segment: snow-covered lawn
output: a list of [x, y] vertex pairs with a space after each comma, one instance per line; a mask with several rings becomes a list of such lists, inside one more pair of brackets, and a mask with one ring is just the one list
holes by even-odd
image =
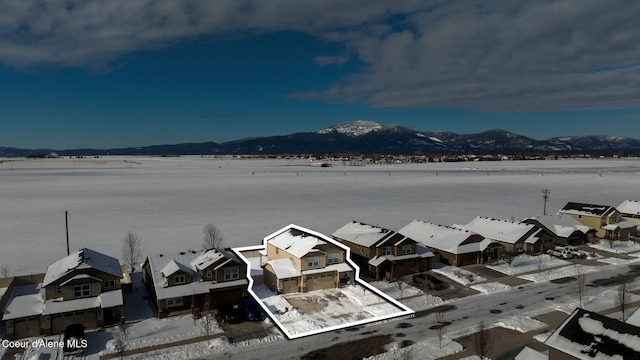
[[593, 244], [589, 244], [590, 247], [603, 251], [615, 253], [619, 254], [622, 253], [640, 252], [640, 246], [637, 242], [631, 241], [614, 241], [612, 245], [606, 240], [601, 240], [598, 242]]
[[365, 358], [362, 360], [382, 360], [411, 359], [436, 359], [463, 351], [464, 349], [462, 345], [445, 336], [442, 340], [442, 348], [440, 348], [438, 339], [431, 339], [419, 342], [410, 346], [402, 348], [399, 348], [396, 343], [385, 353], [380, 354]]
[[631, 259], [623, 259], [614, 257], [600, 258], [599, 257], [598, 261], [606, 264], [615, 265], [627, 264], [640, 261], [640, 257], [639, 259], [640, 254], [636, 255], [637, 254], [629, 254], [635, 258]]
[[570, 262], [544, 254], [536, 256], [524, 255], [520, 255], [514, 258], [511, 265], [508, 264], [492, 265], [486, 267], [498, 271], [507, 275], [513, 275], [545, 269], [562, 266], [570, 264]]
[[402, 282], [402, 291], [400, 291], [397, 282], [379, 281], [369, 283], [391, 297], [399, 301], [403, 304], [415, 311], [425, 310], [443, 304], [443, 300], [439, 297], [424, 293], [423, 291], [409, 284]]
[[444, 267], [434, 268], [432, 271], [447, 277], [460, 284], [465, 285], [469, 285], [482, 282], [487, 281], [487, 279], [483, 277], [461, 268], [453, 266], [442, 266]]
[[[345, 326], [368, 320], [374, 320], [379, 317], [392, 315], [397, 312], [399, 316], [402, 310], [370, 290], [360, 285], [352, 285], [341, 288], [320, 290], [303, 293], [282, 294], [278, 295], [263, 285], [253, 286], [253, 291], [266, 305], [268, 310], [279, 322], [288, 334], [298, 336], [308, 333]], [[307, 312], [291, 304], [298, 303], [309, 309]]]
[[596, 271], [600, 268], [596, 267], [583, 265], [569, 265], [571, 266], [566, 266], [536, 273], [524, 275], [519, 276], [519, 278], [535, 282], [543, 282], [569, 277], [574, 277], [580, 274], [584, 274]]
[[473, 289], [485, 294], [498, 292], [510, 290], [511, 286], [498, 282], [487, 282], [470, 286]]

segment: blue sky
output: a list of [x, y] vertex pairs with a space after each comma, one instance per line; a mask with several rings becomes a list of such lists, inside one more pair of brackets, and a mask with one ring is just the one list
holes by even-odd
[[319, 130], [338, 123], [363, 119], [385, 124], [399, 124], [419, 130], [444, 130], [467, 134], [501, 127], [536, 139], [573, 135], [613, 135], [640, 138], [640, 35], [636, 24], [640, 9], [640, 1], [620, 1], [615, 8], [605, 1], [412, 1], [392, 2], [369, 0], [306, 2], [287, 0], [259, 1], [243, 0], [191, 1], [7, 1], [0, 4], [0, 146], [28, 148], [107, 148], [208, 141], [223, 142], [246, 137], [276, 135]]

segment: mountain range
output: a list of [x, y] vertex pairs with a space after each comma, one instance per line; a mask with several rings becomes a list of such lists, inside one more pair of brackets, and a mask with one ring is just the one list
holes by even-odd
[[24, 149], [0, 147], [0, 156], [5, 157], [44, 155], [50, 153], [56, 153], [63, 156], [126, 155], [154, 155], [158, 156], [236, 154], [256, 155], [330, 153], [346, 152], [364, 154], [413, 154], [417, 153], [430, 154], [453, 154], [474, 153], [478, 154], [517, 153], [563, 153], [610, 154], [622, 152], [631, 153], [640, 152], [640, 140], [626, 137], [608, 136], [573, 136], [557, 137], [544, 140], [536, 140], [511, 132], [499, 129], [490, 130], [475, 134], [459, 134], [443, 131], [417, 131], [410, 128], [397, 125], [381, 125], [375, 122], [359, 120], [335, 125], [315, 132], [305, 132], [286, 135], [242, 139], [223, 143], [209, 142], [108, 149]]

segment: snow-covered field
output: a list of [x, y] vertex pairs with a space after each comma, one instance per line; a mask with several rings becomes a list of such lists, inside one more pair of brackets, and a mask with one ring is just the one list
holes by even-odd
[[222, 229], [227, 247], [258, 245], [263, 237], [292, 222], [328, 235], [353, 218], [397, 230], [416, 218], [446, 225], [466, 223], [479, 215], [500, 218], [519, 218], [543, 214], [542, 188], [551, 189], [547, 212], [555, 212], [569, 200], [616, 205], [631, 196], [640, 183], [640, 159], [445, 163], [356, 166], [344, 166], [338, 161], [330, 168], [312, 168], [307, 160], [243, 160], [219, 158], [182, 157], [178, 158], [104, 157], [99, 159], [48, 159], [0, 162], [0, 241], [3, 245], [0, 263], [11, 274], [45, 271], [47, 265], [65, 255], [65, 211], [68, 211], [69, 237], [72, 250], [87, 246], [118, 258], [122, 239], [128, 230], [139, 233], [146, 253], [170, 252], [201, 248], [202, 226], [212, 221]]

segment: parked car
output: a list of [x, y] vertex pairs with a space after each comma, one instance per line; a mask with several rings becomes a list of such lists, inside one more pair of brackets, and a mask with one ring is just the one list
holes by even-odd
[[419, 284], [428, 288], [429, 289], [439, 290], [445, 288], [445, 283], [437, 278], [429, 274], [417, 274], [413, 276], [413, 282]]
[[577, 258], [581, 258], [583, 259], [588, 257], [588, 255], [586, 252], [579, 249], [576, 246], [572, 245], [566, 245], [564, 248], [575, 257]]
[[218, 309], [217, 318], [220, 322], [230, 324], [236, 324], [242, 322], [244, 318], [243, 312], [239, 309], [237, 305], [233, 305], [229, 306], [225, 306]]
[[563, 247], [557, 247], [554, 249], [549, 249], [547, 252], [548, 255], [557, 257], [563, 259], [569, 259], [573, 258], [573, 254]]
[[238, 304], [238, 308], [244, 317], [250, 321], [261, 321], [265, 319], [265, 315], [261, 307], [257, 303], [254, 298], [248, 296], [239, 299]]
[[67, 326], [64, 331], [64, 336], [63, 355], [77, 355], [82, 354], [87, 346], [87, 342], [84, 331], [85, 329], [84, 325], [78, 323]]

